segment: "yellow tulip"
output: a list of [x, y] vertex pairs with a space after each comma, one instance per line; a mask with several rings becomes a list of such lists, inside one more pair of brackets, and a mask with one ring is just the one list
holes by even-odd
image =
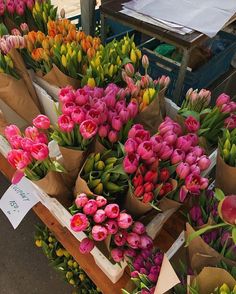
[[109, 69], [108, 72], [109, 76], [112, 77], [113, 75], [114, 70], [113, 72], [114, 69], [114, 65], [112, 64], [111, 64]]
[[62, 54], [66, 54], [67, 50], [66, 46], [64, 44], [61, 46], [60, 53]]
[[95, 61], [95, 66], [98, 66], [96, 67], [100, 66], [101, 62], [100, 63], [100, 58], [96, 58]]
[[35, 5], [34, 7], [37, 12], [40, 12], [41, 11], [40, 6], [38, 0], [37, 2], [36, 0]]
[[42, 241], [40, 240], [36, 240], [35, 243], [36, 246], [38, 247], [42, 247]]
[[93, 78], [88, 78], [87, 85], [91, 87], [92, 88], [94, 88], [96, 85], [95, 79]]
[[149, 90], [150, 89], [146, 89], [143, 95], [143, 103], [146, 105], [148, 105], [150, 101]]
[[48, 21], [47, 15], [46, 14], [44, 10], [43, 13], [44, 14], [42, 14], [44, 22], [47, 23]]
[[85, 278], [84, 274], [80, 274], [79, 277], [81, 281], [84, 281]]
[[130, 57], [131, 61], [135, 64], [137, 61], [137, 57], [135, 52], [133, 48], [130, 53]]
[[56, 254], [58, 257], [62, 257], [64, 254], [63, 249], [59, 248], [61, 249], [56, 250]]
[[135, 52], [139, 60], [140, 58], [141, 60], [142, 55], [140, 50], [136, 48]]
[[153, 88], [149, 88], [149, 93], [150, 99], [152, 99], [156, 92], [157, 91]]
[[82, 54], [81, 50], [79, 50], [77, 55], [77, 59], [79, 63], [81, 62], [82, 58]]
[[121, 48], [122, 54], [126, 54], [126, 49], [128, 48], [124, 45], [122, 45], [122, 50]]
[[120, 56], [117, 56], [116, 62], [118, 66], [120, 66], [122, 62], [121, 61]]
[[65, 55], [62, 55], [61, 60], [62, 64], [66, 69], [67, 64], [67, 60]]

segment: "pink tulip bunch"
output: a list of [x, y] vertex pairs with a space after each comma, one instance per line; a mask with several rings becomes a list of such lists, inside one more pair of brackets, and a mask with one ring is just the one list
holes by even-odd
[[181, 110], [187, 109], [191, 111], [201, 112], [202, 111], [206, 108], [207, 108], [211, 100], [211, 91], [204, 89], [199, 90], [201, 91], [191, 89], [189, 89], [183, 102], [181, 108]]
[[10, 125], [5, 128], [5, 136], [9, 143], [12, 148], [8, 153], [7, 158], [11, 166], [17, 170], [14, 177], [13, 176], [12, 182], [15, 184], [21, 180], [24, 175], [30, 179], [36, 181], [42, 179], [46, 175], [48, 171], [52, 170], [60, 172], [63, 172], [64, 170], [58, 162], [52, 161], [49, 157], [48, 138], [44, 131], [50, 127], [50, 122], [47, 117], [43, 115], [39, 115], [33, 122], [34, 126], [27, 127], [23, 134], [18, 127], [14, 125]]
[[131, 278], [135, 281], [136, 289], [132, 293], [150, 294], [154, 294], [156, 286], [160, 273], [164, 256], [163, 253], [155, 249], [153, 250], [144, 250], [140, 252], [137, 256], [135, 256], [129, 264], [131, 272]]
[[62, 113], [58, 119], [58, 129], [53, 138], [61, 145], [76, 146], [80, 146], [83, 151], [86, 147], [97, 134], [103, 144], [107, 141], [111, 145], [122, 139], [123, 131], [126, 125], [131, 120], [135, 117], [138, 111], [137, 103], [130, 103], [127, 105], [123, 95], [115, 84], [109, 84], [105, 89], [101, 88], [92, 88], [86, 86], [76, 91], [69, 87], [64, 88], [60, 92], [59, 97], [61, 104], [61, 109]]
[[[13, 18], [17, 16], [20, 17], [24, 17], [24, 13], [25, 14], [27, 9], [31, 11], [34, 6], [36, 1], [34, 0], [18, 0], [20, 1], [12, 0], [1, 0], [0, 3], [0, 14], [1, 16], [6, 14], [10, 17]], [[42, 1], [37, 1], [40, 2]]]
[[115, 235], [112, 238], [112, 245], [111, 256], [115, 262], [119, 262], [125, 259], [129, 260], [136, 257], [140, 252], [144, 252], [149, 251], [153, 248], [153, 240], [147, 235], [145, 226], [140, 222], [137, 221], [127, 228], [124, 224], [123, 216], [117, 221], [122, 223], [122, 225]]
[[4, 54], [8, 54], [13, 48], [18, 49], [23, 49], [25, 46], [25, 41], [23, 37], [19, 35], [6, 35], [1, 38], [0, 39], [0, 51], [4, 53]]
[[143, 54], [142, 61], [142, 65], [145, 70], [145, 75], [141, 76], [139, 72], [135, 72], [134, 66], [130, 63], [125, 65], [124, 69], [122, 73], [122, 77], [126, 84], [127, 85], [124, 91], [127, 96], [131, 97], [131, 101], [135, 101], [138, 102], [140, 112], [142, 111], [151, 104], [153, 100], [157, 97], [158, 92], [165, 88], [167, 88], [170, 82], [170, 77], [163, 76], [157, 80], [153, 80], [147, 73], [149, 65], [149, 61], [147, 56]]
[[105, 240], [110, 235], [115, 235], [120, 230], [128, 229], [132, 225], [133, 221], [132, 217], [128, 214], [124, 212], [121, 212], [119, 206], [116, 204], [107, 204], [107, 199], [102, 196], [98, 196], [94, 199], [89, 198], [84, 192], [76, 197], [75, 203], [70, 210], [73, 215], [71, 219], [71, 229], [77, 232], [85, 232], [89, 236], [83, 240], [80, 245], [80, 251], [83, 253], [89, 253], [93, 249], [94, 245], [94, 241], [100, 242]]

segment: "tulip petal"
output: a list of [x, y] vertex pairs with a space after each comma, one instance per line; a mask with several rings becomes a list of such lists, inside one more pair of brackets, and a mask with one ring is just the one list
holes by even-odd
[[188, 191], [186, 187], [187, 186], [182, 186], [180, 190], [179, 195], [180, 202], [184, 202], [185, 199], [188, 193]]
[[20, 170], [17, 170], [14, 174], [11, 181], [13, 185], [14, 184], [15, 184], [19, 183], [24, 176], [24, 172]]

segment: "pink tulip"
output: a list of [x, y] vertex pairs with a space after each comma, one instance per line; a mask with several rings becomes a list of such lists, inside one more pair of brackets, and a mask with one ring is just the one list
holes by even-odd
[[187, 119], [186, 118], [184, 123], [186, 128], [188, 132], [192, 132], [194, 133], [198, 131], [200, 127], [200, 124], [198, 120], [192, 116], [189, 116]]
[[77, 208], [80, 208], [85, 206], [89, 200], [86, 194], [84, 193], [80, 193], [82, 194], [79, 194], [75, 200], [75, 204]]
[[104, 90], [105, 89], [96, 87], [93, 89], [94, 95], [95, 96], [93, 97], [102, 98], [104, 94]]
[[109, 220], [105, 223], [105, 226], [107, 230], [108, 234], [112, 234], [113, 235], [117, 233], [118, 229], [118, 225], [116, 221], [111, 219]]
[[184, 179], [188, 176], [190, 171], [190, 167], [189, 164], [181, 162], [178, 166], [177, 165], [176, 172], [177, 174], [180, 179]]
[[200, 193], [201, 177], [200, 175], [191, 173], [191, 174], [188, 175], [185, 180], [186, 189], [192, 194], [194, 194], [199, 195]]
[[236, 115], [232, 113], [231, 112], [230, 117], [226, 118], [224, 122], [225, 128], [227, 128], [231, 130], [234, 130], [232, 129], [236, 128]]
[[126, 101], [124, 100], [121, 100], [117, 101], [117, 102], [115, 106], [115, 109], [117, 112], [118, 113], [122, 112], [121, 111], [121, 110], [126, 109]]
[[95, 223], [101, 223], [105, 221], [106, 217], [105, 211], [101, 209], [98, 209], [95, 214], [94, 213], [93, 219]]
[[24, 151], [32, 152], [31, 151], [31, 149], [34, 144], [34, 141], [30, 139], [25, 137], [26, 138], [22, 138], [21, 142], [21, 146]]
[[95, 200], [94, 199], [90, 199], [84, 206], [83, 209], [83, 213], [87, 215], [94, 215], [97, 210], [97, 204]]
[[135, 233], [132, 232], [128, 234], [127, 238], [127, 242], [130, 247], [134, 249], [138, 249], [140, 245], [141, 240], [139, 235]]
[[25, 12], [25, 5], [23, 1], [19, 1], [18, 3], [17, 1], [16, 8], [16, 12], [19, 16], [23, 16]]
[[207, 189], [207, 188], [209, 184], [209, 180], [206, 178], [201, 178], [200, 181], [200, 189], [203, 190]]
[[189, 150], [193, 153], [198, 157], [202, 156], [204, 153], [205, 152], [204, 149], [198, 146], [194, 146], [196, 147], [193, 147]]
[[104, 100], [108, 108], [112, 108], [111, 109], [115, 107], [116, 103], [116, 98], [114, 94], [115, 93], [108, 93], [104, 98]]
[[224, 104], [228, 104], [230, 101], [230, 96], [224, 93], [223, 93], [217, 98], [216, 102], [216, 106], [220, 107], [224, 105]]
[[112, 123], [112, 127], [115, 131], [119, 132], [121, 129], [123, 125], [123, 124], [119, 116], [115, 116], [114, 118], [113, 116]]
[[108, 124], [104, 124], [106, 125], [101, 125], [98, 130], [98, 134], [100, 138], [104, 138], [108, 136], [109, 128], [110, 128]]
[[29, 32], [29, 28], [27, 23], [21, 23], [20, 26], [21, 31], [25, 34]]
[[153, 241], [148, 235], [144, 234], [140, 236], [140, 245], [139, 245], [141, 249], [152, 249], [153, 247]]
[[140, 159], [147, 160], [153, 156], [153, 145], [152, 141], [145, 141], [141, 143], [138, 147], [137, 151], [138, 155], [142, 158]]
[[205, 155], [204, 155], [200, 157], [198, 161], [198, 165], [201, 171], [203, 171], [207, 169], [210, 165], [211, 164], [211, 160]]
[[46, 130], [50, 128], [50, 122], [49, 118], [45, 115], [39, 115], [34, 119], [33, 120], [33, 125], [37, 128]]
[[147, 182], [146, 182], [143, 187], [144, 188], [144, 192], [150, 192], [154, 191], [154, 187], [153, 183]]
[[175, 143], [177, 139], [177, 135], [172, 131], [168, 131], [170, 132], [166, 132], [163, 137], [163, 140], [169, 145], [174, 145], [174, 143]]
[[59, 100], [63, 103], [70, 102], [74, 102], [75, 100], [75, 94], [71, 86], [67, 86], [67, 87], [61, 89], [59, 93]]
[[150, 182], [154, 184], [156, 183], [158, 178], [158, 174], [157, 171], [149, 170], [149, 172], [148, 170], [146, 174], [145, 172], [144, 181], [146, 182]]
[[11, 30], [11, 35], [14, 36], [21, 36], [21, 32], [17, 29], [15, 28]]
[[199, 174], [200, 176], [201, 171], [198, 165], [196, 164], [194, 164], [190, 166], [190, 173]]
[[70, 117], [70, 116], [63, 114], [58, 117], [58, 125], [61, 131], [66, 132], [71, 132], [74, 128], [74, 123]]
[[145, 233], [146, 232], [146, 228], [144, 224], [143, 226], [143, 223], [137, 221], [135, 222], [134, 223], [132, 227], [132, 232], [137, 233], [135, 234], [141, 235]]
[[46, 145], [48, 144], [48, 138], [46, 134], [44, 133], [38, 133], [40, 134], [36, 137], [34, 142], [37, 143], [47, 144]]
[[96, 199], [97, 207], [100, 208], [106, 205], [107, 203], [107, 199], [102, 196], [97, 196]]
[[185, 152], [183, 150], [179, 149], [175, 149], [172, 154], [171, 157], [171, 164], [174, 165], [183, 161], [184, 161], [185, 156]]
[[147, 56], [148, 55], [143, 55], [142, 60], [142, 65], [144, 69], [148, 69], [149, 65], [149, 60]]
[[160, 271], [160, 267], [158, 266], [153, 266], [150, 270], [150, 272], [148, 276], [148, 278], [152, 283], [156, 283], [157, 282]]
[[79, 249], [82, 254], [86, 254], [91, 252], [93, 249], [95, 245], [93, 240], [92, 240], [88, 238], [84, 238], [81, 242], [79, 248]]
[[193, 221], [196, 222], [202, 217], [202, 212], [200, 207], [198, 206], [194, 206], [190, 209], [189, 214], [190, 216]]
[[184, 152], [188, 152], [192, 145], [192, 141], [186, 136], [181, 136], [177, 138], [176, 147], [178, 149], [180, 149], [184, 151]]
[[190, 152], [186, 155], [185, 162], [189, 164], [190, 165], [194, 165], [192, 164], [196, 163], [197, 158], [195, 154], [191, 152]]
[[92, 232], [92, 236], [95, 241], [102, 241], [106, 239], [108, 235], [107, 229], [104, 227], [100, 225], [95, 225], [94, 227], [93, 225]]
[[139, 162], [139, 158], [137, 154], [133, 153], [134, 154], [130, 154], [126, 156], [125, 157], [123, 161], [123, 167], [125, 172], [129, 174], [133, 174], [138, 168]]
[[174, 127], [172, 122], [165, 121], [161, 123], [158, 129], [159, 133], [161, 136], [165, 135], [165, 133], [172, 131], [173, 131], [173, 129]]
[[128, 76], [133, 77], [135, 71], [134, 66], [130, 63], [129, 63], [125, 65], [125, 71]]
[[119, 112], [119, 116], [122, 122], [123, 123], [127, 123], [129, 120], [130, 116], [129, 115], [129, 111], [127, 109], [123, 109]]
[[31, 150], [31, 154], [33, 158], [37, 160], [42, 161], [48, 158], [49, 154], [49, 151], [48, 146], [42, 143], [37, 143], [33, 145], [32, 144]]
[[116, 204], [109, 204], [105, 207], [104, 211], [105, 209], [105, 213], [108, 218], [114, 219], [118, 217], [120, 213], [120, 210], [118, 205]]
[[111, 257], [112, 257], [114, 261], [118, 263], [122, 261], [124, 257], [124, 252], [123, 250], [119, 248], [114, 248], [116, 249], [112, 249], [111, 252]]
[[165, 160], [169, 160], [173, 152], [173, 147], [168, 145], [169, 144], [164, 144], [165, 142], [163, 144], [163, 145], [160, 151], [159, 150], [159, 155], [160, 159]]
[[71, 113], [71, 117], [74, 123], [79, 124], [81, 124], [85, 119], [85, 113], [83, 109], [79, 107], [74, 107], [74, 108]]
[[101, 121], [101, 114], [99, 110], [97, 109], [92, 109], [94, 108], [90, 109], [87, 113], [86, 118], [87, 120], [91, 120], [98, 125], [104, 122]]
[[114, 236], [114, 243], [118, 246], [120, 247], [125, 245], [126, 244], [127, 232], [124, 230], [119, 230]]
[[0, 4], [0, 16], [4, 15], [5, 11], [5, 5], [4, 1], [1, 1]]
[[7, 0], [6, 6], [7, 10], [9, 13], [9, 14], [13, 15], [15, 11], [15, 4], [13, 0], [9, 0], [8, 2]]
[[132, 257], [132, 258], [136, 256], [136, 251], [134, 249], [130, 248], [129, 248], [125, 250], [124, 255], [128, 257]]
[[133, 125], [128, 134], [128, 138], [135, 138], [137, 131], [141, 130], [145, 130], [144, 129], [143, 125], [139, 124], [134, 124], [136, 125]]
[[193, 133], [190, 133], [186, 135], [187, 141], [188, 139], [191, 143], [192, 147], [194, 147], [198, 144], [199, 138], [197, 134]]
[[13, 135], [15, 136], [10, 137], [10, 139], [8, 140], [10, 144], [13, 149], [20, 149], [22, 145], [21, 144], [23, 138], [22, 137], [18, 135]]
[[27, 0], [27, 6], [29, 10], [32, 10], [34, 6], [34, 0]]
[[236, 110], [236, 102], [232, 101], [229, 103], [229, 104], [231, 108], [231, 112], [235, 112]]
[[130, 138], [125, 142], [124, 149], [127, 154], [131, 154], [135, 152], [136, 152], [138, 145], [134, 139]]
[[142, 197], [144, 193], [144, 188], [141, 184], [140, 186], [137, 186], [134, 191], [134, 196], [138, 198]]
[[117, 131], [111, 130], [108, 135], [108, 138], [111, 143], [116, 143], [119, 139], [119, 135]]
[[150, 140], [151, 140], [153, 144], [153, 148], [154, 152], [158, 153], [162, 147], [163, 139], [160, 135], [155, 135], [153, 136], [152, 136]]
[[89, 119], [90, 120], [86, 120], [82, 122], [79, 129], [81, 134], [83, 138], [87, 140], [90, 139], [96, 135], [98, 128], [95, 122], [94, 121]]
[[119, 228], [123, 229], [127, 229], [132, 225], [133, 221], [132, 217], [130, 217], [132, 216], [124, 212], [121, 212], [117, 218], [117, 221]]
[[223, 104], [220, 109], [221, 112], [224, 113], [231, 113], [232, 111], [231, 105], [229, 104]]
[[80, 213], [78, 213], [73, 216], [72, 217], [70, 221], [70, 226], [73, 231], [78, 232], [84, 231], [88, 228], [89, 224], [88, 218], [84, 214]]
[[143, 184], [143, 177], [140, 173], [139, 175], [137, 175], [133, 178], [132, 183], [135, 188]]
[[21, 170], [16, 170], [11, 180], [11, 183], [14, 185], [18, 184], [24, 176], [24, 172]]
[[138, 113], [138, 106], [139, 108], [138, 103], [136, 100], [133, 100], [128, 104], [127, 109], [129, 113], [130, 118], [135, 118]]
[[89, 96], [85, 94], [85, 95], [80, 94], [78, 91], [78, 89], [75, 94], [75, 103], [79, 106], [83, 106], [89, 102]]
[[12, 150], [8, 152], [7, 157], [7, 159], [11, 166], [18, 170], [24, 170], [31, 162], [31, 158], [29, 153], [25, 151], [21, 150], [12, 149]]
[[71, 115], [71, 114], [76, 108], [76, 104], [73, 102], [65, 102], [62, 107], [62, 113], [66, 115]]
[[106, 88], [104, 92], [106, 96], [108, 93], [114, 93], [115, 97], [118, 92], [119, 92], [120, 88], [114, 83], [110, 83]]

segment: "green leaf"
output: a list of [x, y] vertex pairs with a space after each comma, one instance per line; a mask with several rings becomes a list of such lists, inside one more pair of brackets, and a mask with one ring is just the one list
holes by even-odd
[[123, 294], [131, 294], [129, 292], [124, 289], [121, 289], [122, 293]]
[[215, 191], [214, 197], [219, 201], [223, 200], [225, 197], [225, 196], [222, 190], [218, 188], [216, 188]]
[[211, 230], [214, 229], [221, 227], [228, 226], [228, 224], [223, 223], [219, 224], [210, 226], [207, 226], [191, 234], [186, 241], [186, 246], [188, 246], [191, 241], [197, 237], [198, 237], [206, 232]]
[[235, 244], [236, 244], [236, 228], [235, 226], [232, 230], [232, 238]]
[[181, 111], [181, 116], [183, 116], [185, 118], [190, 117], [188, 116], [192, 116], [199, 121], [200, 121], [200, 114], [194, 111], [187, 110], [185, 111]]

